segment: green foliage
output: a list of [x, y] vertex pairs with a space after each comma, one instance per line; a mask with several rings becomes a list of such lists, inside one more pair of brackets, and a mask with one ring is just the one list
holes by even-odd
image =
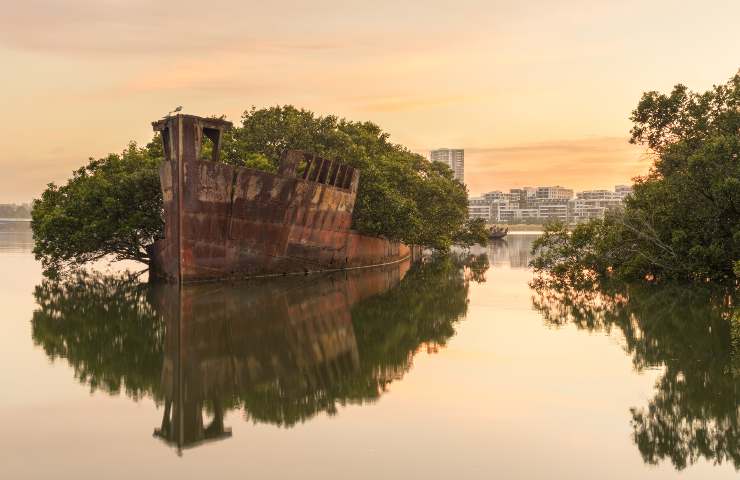
[[489, 231], [485, 220], [481, 218], [472, 218], [467, 220], [463, 228], [459, 232], [455, 239], [455, 243], [464, 247], [469, 247], [476, 244], [486, 246], [489, 239]]
[[533, 242], [532, 249], [534, 257], [530, 264], [537, 274], [549, 273], [554, 281], [570, 285], [582, 286], [590, 284], [594, 279], [594, 272], [603, 269], [599, 262], [601, 253], [598, 249], [597, 239], [602, 224], [598, 220], [578, 225], [570, 232], [566, 224], [560, 222], [555, 222], [545, 225], [544, 233]]
[[651, 281], [674, 280], [700, 282], [728, 282], [737, 278], [733, 268], [740, 255], [740, 73], [727, 83], [702, 94], [689, 92], [679, 84], [669, 96], [650, 92], [645, 94], [633, 114], [632, 142], [643, 143], [653, 150], [657, 158], [649, 175], [636, 179], [633, 192], [627, 199], [624, 210], [575, 228], [570, 236], [561, 228], [549, 229], [533, 247], [534, 259], [532, 264], [537, 271], [561, 277], [565, 281], [578, 281], [585, 273], [600, 278], [612, 276], [628, 280], [646, 279]]
[[[301, 149], [328, 158], [337, 158], [361, 170], [359, 189], [353, 216], [353, 227], [363, 233], [446, 250], [456, 241], [468, 242], [479, 238], [479, 232], [473, 232], [465, 222], [467, 217], [467, 193], [464, 185], [454, 179], [451, 170], [441, 163], [433, 163], [399, 145], [390, 143], [386, 132], [371, 122], [354, 122], [331, 116], [324, 117], [290, 106], [245, 111], [241, 124], [224, 136], [221, 160], [231, 164], [275, 173], [281, 156], [286, 149]], [[36, 243], [35, 253], [48, 274], [55, 274], [107, 256], [114, 260], [149, 261], [148, 249], [162, 233], [162, 203], [157, 168], [163, 157], [161, 142], [157, 136], [143, 149], [131, 143], [122, 153], [93, 160], [75, 172], [65, 186], [50, 184], [33, 206], [32, 226]], [[205, 141], [202, 152], [209, 159], [212, 145]]]
[[465, 186], [453, 179], [452, 170], [440, 163], [433, 163], [399, 145], [389, 142], [389, 135], [372, 122], [354, 122], [332, 116], [318, 116], [309, 111], [286, 105], [257, 110], [253, 108], [242, 115], [242, 124], [227, 134], [224, 141], [223, 156], [226, 162], [240, 165], [245, 156], [258, 154], [263, 156], [276, 168], [284, 150], [293, 149], [304, 150], [326, 158], [337, 158], [361, 170], [359, 189], [353, 216], [353, 227], [365, 234], [385, 237], [445, 250], [466, 233], [467, 197]]
[[120, 154], [112, 154], [97, 160], [91, 159], [87, 165], [75, 171], [66, 185], [58, 186], [52, 183], [33, 204], [31, 225], [35, 239], [34, 254], [41, 261], [46, 273], [52, 275], [110, 255], [115, 260], [133, 260], [145, 262], [149, 259], [148, 248], [162, 232], [162, 200], [158, 172], [158, 166], [162, 158], [158, 142], [154, 141], [143, 149], [132, 143]]
[[699, 147], [709, 138], [716, 135], [736, 135], [740, 127], [740, 115], [737, 110], [740, 103], [740, 72], [725, 84], [716, 86], [704, 93], [691, 92], [682, 84], [677, 84], [668, 96], [655, 91], [645, 92], [630, 118], [634, 124], [631, 130], [631, 143], [644, 144], [657, 153], [663, 153], [679, 142], [687, 142], [693, 150]]
[[270, 161], [265, 155], [258, 153], [246, 153], [240, 163], [239, 166], [272, 173], [277, 173], [277, 165]]

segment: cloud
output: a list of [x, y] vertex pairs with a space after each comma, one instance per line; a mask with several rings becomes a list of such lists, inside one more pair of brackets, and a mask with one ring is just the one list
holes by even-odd
[[[501, 0], [462, 0], [451, 7], [448, 0], [378, 0], [371, 2], [328, 0], [279, 0], [274, 2], [175, 0], [26, 0], [6, 3], [0, 16], [0, 51], [6, 90], [3, 152], [7, 167], [0, 181], [0, 195], [26, 188], [35, 193], [50, 178], [66, 178], [68, 171], [27, 172], [32, 164], [44, 165], [49, 145], [61, 145], [65, 151], [52, 154], [69, 169], [91, 155], [118, 150], [129, 138], [151, 139], [148, 121], [181, 104], [192, 113], [237, 115], [249, 105], [295, 104], [322, 113], [374, 121], [393, 135], [393, 140], [407, 145], [497, 146], [466, 150], [466, 177], [473, 193], [527, 184], [562, 183], [578, 189], [612, 185], [646, 172], [651, 162], [619, 136], [629, 129], [627, 117], [643, 89], [666, 90], [679, 80], [698, 90], [720, 81], [736, 70], [740, 38], [733, 29], [738, 7], [716, 6], [698, 10], [675, 9], [669, 1], [588, 2], [584, 0], [509, 2]], [[664, 55], [667, 38], [681, 55]], [[699, 35], [682, 35], [689, 28], [700, 28]], [[535, 143], [537, 138], [574, 139]], [[635, 17], [635, 7], [642, 9], [651, 13]]]
[[[161, 55], [186, 56], [232, 52], [246, 53], [251, 52], [324, 52], [338, 49], [357, 48], [378, 51], [398, 48], [412, 38], [418, 46], [433, 41], [420, 24], [410, 28], [403, 17], [384, 16], [384, 12], [398, 14], [402, 8], [394, 2], [384, 0], [371, 4], [353, 5], [335, 0], [287, 1], [263, 3], [225, 0], [212, 5], [199, 0], [157, 1], [129, 0], [23, 0], [3, 7], [3, 14], [0, 18], [0, 45], [13, 50], [97, 57], [111, 55], [128, 57]], [[423, 15], [424, 9], [416, 14]]]
[[444, 96], [397, 95], [397, 96], [360, 97], [348, 100], [352, 104], [359, 110], [369, 112], [399, 112], [422, 109], [447, 105], [457, 104], [473, 100], [475, 97], [462, 95]]
[[94, 56], [110, 55], [125, 56], [158, 55], [188, 55], [233, 51], [237, 52], [262, 51], [321, 51], [339, 48], [343, 43], [318, 35], [297, 37], [278, 33], [279, 28], [268, 28], [280, 24], [281, 11], [261, 11], [250, 2], [226, 2], [214, 8], [201, 1], [183, 0], [176, 2], [144, 2], [140, 0], [121, 1], [41, 0], [26, 0], [3, 7], [3, 14], [0, 18], [0, 45], [13, 49], [49, 53]]
[[557, 184], [577, 189], [608, 188], [616, 184], [628, 183], [633, 177], [647, 173], [651, 160], [641, 147], [630, 145], [625, 137], [599, 137], [591, 138], [532, 143], [500, 147], [466, 149], [465, 178], [471, 192], [477, 194], [492, 190], [505, 190], [521, 186], [553, 185]]

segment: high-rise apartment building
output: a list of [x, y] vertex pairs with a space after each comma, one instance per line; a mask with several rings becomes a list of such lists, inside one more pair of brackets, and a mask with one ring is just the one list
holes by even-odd
[[430, 161], [438, 161], [446, 164], [451, 168], [454, 173], [454, 178], [464, 182], [464, 149], [454, 149], [443, 148], [430, 151]]
[[618, 195], [624, 199], [627, 196], [632, 193], [632, 186], [630, 185], [618, 185], [616, 186], [615, 187], [615, 191]]
[[471, 197], [468, 201], [468, 212], [469, 218], [481, 218], [487, 222], [491, 221], [493, 216], [492, 213], [492, 209], [493, 205], [483, 197]]
[[559, 186], [549, 186], [545, 187], [537, 187], [536, 192], [536, 200], [570, 200], [573, 196], [573, 191], [574, 190]]

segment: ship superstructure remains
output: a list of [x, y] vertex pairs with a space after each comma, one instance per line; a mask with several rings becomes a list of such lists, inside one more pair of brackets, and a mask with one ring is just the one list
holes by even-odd
[[[361, 172], [348, 165], [298, 151], [288, 151], [283, 155], [277, 174], [229, 165], [218, 161], [224, 132], [232, 127], [229, 121], [186, 115], [176, 115], [152, 123], [154, 130], [161, 133], [165, 155], [160, 171], [164, 207], [165, 237], [154, 244], [152, 255], [152, 276], [179, 283], [259, 276], [304, 273], [388, 264], [410, 258], [415, 250], [399, 242], [360, 234], [350, 227]], [[202, 159], [204, 139], [211, 140], [211, 159]]]

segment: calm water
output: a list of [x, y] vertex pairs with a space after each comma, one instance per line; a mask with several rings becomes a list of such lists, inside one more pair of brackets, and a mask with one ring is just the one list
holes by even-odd
[[740, 464], [739, 436], [740, 330], [731, 328], [731, 312], [721, 298], [695, 291], [630, 289], [586, 297], [530, 289], [531, 273], [526, 268], [532, 235], [513, 235], [483, 251], [487, 256], [466, 256], [356, 275], [298, 277], [279, 281], [213, 284], [176, 290], [166, 286], [150, 287], [126, 274], [82, 274], [60, 285], [44, 280], [33, 257], [28, 229], [0, 223], [0, 302], [3, 322], [0, 415], [3, 478], [124, 478], [540, 478], [545, 479], [736, 478]]

